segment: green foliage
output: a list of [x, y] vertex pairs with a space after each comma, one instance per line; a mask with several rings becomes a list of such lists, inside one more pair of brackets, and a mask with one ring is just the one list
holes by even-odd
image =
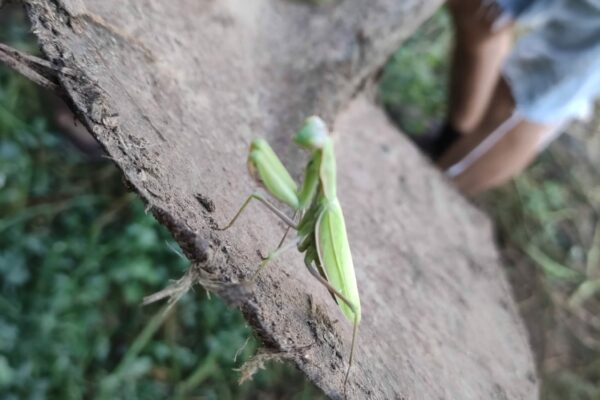
[[[185, 296], [164, 319], [159, 306], [140, 308], [141, 298], [161, 289], [186, 271], [187, 262], [170, 248], [177, 247], [170, 236], [146, 211], [137, 196], [125, 191], [119, 173], [110, 162], [89, 163], [52, 129], [44, 112], [47, 107], [35, 86], [0, 67], [0, 399], [135, 399], [194, 398], [219, 399], [257, 398], [269, 395], [275, 398], [315, 398], [318, 394], [295, 369], [279, 365], [259, 373], [253, 381], [239, 386], [237, 369], [259, 346], [239, 312], [228, 308], [218, 299], [209, 300], [201, 288]], [[23, 31], [11, 24], [0, 36], [15, 42], [22, 38]], [[250, 336], [249, 344], [240, 352], [237, 362], [233, 361], [236, 352]]]
[[407, 40], [405, 44], [396, 51], [385, 66], [379, 89], [379, 99], [390, 115], [398, 124], [403, 131], [411, 135], [415, 135], [423, 133], [444, 119], [446, 111], [446, 82], [449, 69], [448, 50], [451, 38], [449, 34], [450, 21], [447, 14], [442, 10], [437, 13]]
[[600, 385], [597, 384], [599, 376], [595, 376], [594, 379], [587, 379], [580, 374], [571, 372], [567, 370], [547, 377], [546, 384], [542, 389], [541, 397], [546, 400], [595, 400], [600, 398]]

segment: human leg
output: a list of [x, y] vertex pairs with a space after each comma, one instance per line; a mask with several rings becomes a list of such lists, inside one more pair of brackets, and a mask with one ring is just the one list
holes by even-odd
[[514, 102], [510, 90], [502, 79], [494, 92], [493, 100], [484, 117], [472, 134], [461, 138], [440, 158], [438, 164], [454, 182], [458, 189], [468, 196], [475, 195], [490, 188], [500, 185], [521, 172], [535, 157], [544, 138], [549, 135], [557, 129], [557, 125], [539, 123], [528, 120], [514, 113]]
[[496, 15], [492, 12], [483, 12], [482, 0], [449, 0], [448, 5], [454, 23], [455, 42], [452, 54], [452, 61], [449, 91], [449, 110], [448, 121], [450, 126], [462, 134], [470, 134], [476, 127], [483, 117], [500, 76], [501, 67], [511, 47], [513, 29], [510, 23], [499, 29], [493, 29], [493, 25]]
[[571, 118], [578, 115], [600, 92], [600, 6], [592, 6], [584, 0], [574, 0], [567, 5], [555, 1], [553, 7], [534, 7], [544, 1], [529, 1], [529, 14], [543, 16], [546, 22], [519, 41], [503, 68], [503, 79], [498, 83], [484, 116], [470, 135], [460, 138], [438, 159], [438, 164], [464, 193], [471, 195], [503, 183], [523, 170], [539, 151], [541, 143], [553, 138], [559, 127]]
[[482, 0], [447, 0], [448, 8], [452, 17], [454, 32], [454, 45], [452, 51], [451, 71], [449, 86], [449, 110], [446, 122], [439, 130], [415, 139], [416, 144], [435, 161], [455, 142], [463, 135], [470, 134], [482, 118], [500, 75], [501, 66], [510, 48], [512, 32], [512, 25], [508, 24], [499, 29], [493, 29], [495, 18], [498, 13], [488, 8], [482, 7]]

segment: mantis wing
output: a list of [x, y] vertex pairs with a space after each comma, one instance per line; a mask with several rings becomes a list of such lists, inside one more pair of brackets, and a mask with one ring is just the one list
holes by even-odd
[[[330, 284], [345, 296], [354, 306], [356, 313], [356, 323], [360, 322], [360, 302], [354, 268], [346, 231], [345, 223], [341, 207], [337, 199], [331, 201], [325, 200], [323, 210], [316, 223], [315, 232], [316, 245], [319, 259], [326, 278]], [[349, 321], [355, 323], [355, 314], [351, 307], [336, 296], [336, 300], [343, 313]]]

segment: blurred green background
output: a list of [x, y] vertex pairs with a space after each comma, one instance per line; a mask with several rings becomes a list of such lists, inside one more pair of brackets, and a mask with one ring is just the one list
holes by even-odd
[[[292, 367], [275, 363], [239, 387], [237, 369], [259, 347], [240, 314], [199, 289], [185, 296], [163, 321], [160, 306], [140, 307], [142, 297], [162, 289], [172, 279], [180, 277], [187, 267], [170, 235], [149, 216], [137, 196], [126, 191], [119, 172], [109, 161], [92, 161], [75, 148], [52, 123], [56, 100], [0, 65], [0, 399], [38, 399], [125, 398], [130, 399], [197, 398], [209, 399], [268, 398], [312, 399], [321, 395]], [[528, 326], [543, 383], [543, 400], [600, 399], [600, 227], [600, 192], [597, 185], [600, 168], [592, 155], [590, 133], [597, 132], [598, 122], [571, 127], [579, 136], [559, 139], [523, 176], [477, 201], [497, 222], [498, 238], [520, 309]], [[440, 10], [386, 64], [379, 91], [379, 101], [404, 131], [419, 135], [443, 121], [445, 110], [445, 87], [451, 32], [448, 16]], [[22, 13], [12, 12], [0, 25], [0, 41], [35, 54], [37, 50]], [[236, 362], [234, 353], [243, 347]]]

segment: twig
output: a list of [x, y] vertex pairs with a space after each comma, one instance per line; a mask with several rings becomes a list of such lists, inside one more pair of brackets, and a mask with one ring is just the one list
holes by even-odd
[[54, 65], [48, 61], [25, 53], [4, 44], [0, 43], [0, 61], [18, 73], [37, 84], [60, 95], [64, 93], [63, 89], [56, 81], [57, 74], [60, 73], [73, 76], [76, 73], [71, 69]]
[[249, 342], [251, 338], [251, 336], [249, 335], [241, 347], [237, 349], [233, 359], [234, 362], [237, 362], [237, 358], [241, 352], [245, 349]]
[[586, 276], [589, 278], [598, 278], [600, 274], [600, 223], [596, 222], [595, 231], [587, 255]]
[[74, 70], [70, 68], [62, 66], [58, 66], [54, 64], [47, 60], [37, 57], [14, 48], [0, 42], [0, 51], [8, 54], [15, 59], [28, 64], [33, 65], [52, 71], [66, 75], [73, 76], [77, 76]]
[[31, 68], [25, 63], [19, 61], [11, 56], [0, 49], [0, 61], [18, 73], [42, 87], [50, 90], [56, 93], [60, 93], [63, 91], [59, 85], [43, 76]]

